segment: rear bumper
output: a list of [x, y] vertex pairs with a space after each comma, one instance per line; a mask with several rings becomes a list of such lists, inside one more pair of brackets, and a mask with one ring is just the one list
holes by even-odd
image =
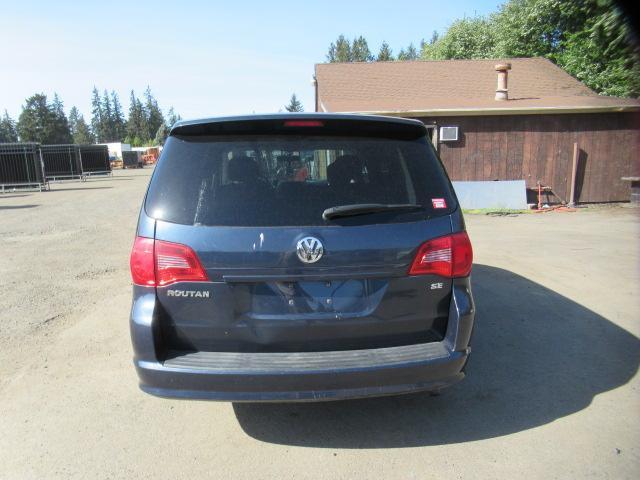
[[294, 353], [226, 353], [202, 352], [177, 356], [162, 363], [137, 361], [136, 366], [141, 382], [140, 386], [145, 392], [163, 397], [185, 398], [230, 401], [298, 401], [333, 400], [395, 394], [444, 388], [464, 378], [462, 370], [467, 358], [467, 352], [449, 352], [442, 342], [388, 348], [333, 352]]
[[470, 351], [468, 345], [473, 325], [475, 311], [469, 284], [469, 278], [454, 280], [447, 332], [443, 341], [403, 346], [362, 350], [288, 353], [182, 352], [169, 353], [163, 361], [157, 359], [157, 337], [154, 333], [154, 293], [142, 297], [139, 304], [134, 303], [131, 318], [131, 330], [135, 356], [134, 362], [140, 379], [140, 386], [143, 391], [160, 397], [229, 401], [321, 401], [389, 395], [446, 388], [464, 378], [463, 370]]

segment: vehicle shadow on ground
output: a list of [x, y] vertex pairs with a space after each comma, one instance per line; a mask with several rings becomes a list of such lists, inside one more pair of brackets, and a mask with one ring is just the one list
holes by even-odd
[[29, 194], [1, 194], [0, 192], [0, 200], [4, 199], [13, 198], [26, 197], [31, 195]]
[[64, 187], [60, 188], [54, 187], [56, 188], [52, 188], [47, 192], [52, 192], [73, 191], [83, 191], [87, 190], [108, 189], [112, 189], [115, 187], [109, 186], [94, 186], [90, 187], [88, 186], [86, 187], [72, 187], [66, 188]]
[[9, 210], [24, 209], [28, 209], [37, 207], [41, 206], [38, 204], [29, 204], [25, 205], [5, 206], [0, 206], [0, 210]]
[[[131, 181], [135, 179], [132, 175], [131, 178], [123, 176], [117, 176], [118, 177], [95, 178], [97, 177], [91, 178], [89, 178], [84, 182], [89, 183], [105, 182], [120, 181]], [[145, 177], [143, 176], [141, 175], [141, 177]]]
[[586, 408], [596, 395], [627, 383], [637, 371], [640, 359], [640, 340], [600, 315], [551, 290], [507, 270], [483, 265], [474, 265], [473, 284], [477, 307], [476, 327], [472, 343], [473, 352], [467, 370], [467, 379], [436, 397], [420, 394], [375, 399], [309, 404], [233, 404], [235, 414], [244, 432], [258, 440], [280, 444], [330, 448], [394, 448], [456, 443], [502, 436], [543, 425]]

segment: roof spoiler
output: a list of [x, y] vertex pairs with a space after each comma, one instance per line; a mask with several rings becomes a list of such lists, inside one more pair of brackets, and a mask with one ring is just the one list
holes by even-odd
[[426, 135], [426, 128], [422, 122], [415, 120], [378, 116], [327, 114], [313, 114], [279, 115], [274, 115], [231, 117], [177, 122], [171, 130], [170, 135], [175, 136], [185, 136], [248, 135], [282, 135], [286, 134], [303, 135], [380, 137], [384, 138], [415, 139]]

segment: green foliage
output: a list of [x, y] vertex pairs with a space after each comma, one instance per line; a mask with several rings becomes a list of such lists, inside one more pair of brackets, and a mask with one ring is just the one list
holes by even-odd
[[407, 48], [407, 50], [401, 49], [398, 55], [398, 60], [406, 61], [409, 60], [417, 60], [419, 57], [418, 53], [416, 49], [413, 44], [412, 42]]
[[422, 51], [422, 58], [432, 60], [483, 58], [489, 58], [494, 55], [495, 45], [494, 27], [491, 22], [483, 17], [475, 17], [455, 20], [443, 36], [439, 37], [434, 33], [431, 43], [425, 44]]
[[75, 106], [70, 110], [69, 119], [69, 124], [74, 144], [89, 144], [94, 143], [95, 139], [89, 127], [83, 117]]
[[73, 136], [73, 143], [78, 144], [91, 144], [95, 142], [95, 139], [91, 131], [89, 125], [85, 121], [83, 117], [81, 116], [76, 126], [76, 130]]
[[113, 90], [110, 94], [105, 88], [101, 97], [95, 86], [92, 93], [92, 112], [91, 129], [98, 143], [117, 142], [122, 140], [126, 133], [126, 125], [120, 102], [117, 95]]
[[17, 129], [20, 141], [25, 142], [37, 142], [45, 144], [68, 143], [72, 141], [71, 134], [66, 116], [65, 116], [62, 103], [56, 94], [54, 97], [54, 103], [48, 104], [46, 95], [42, 94], [35, 94], [27, 99], [18, 120]]
[[290, 99], [290, 100], [289, 104], [284, 107], [288, 112], [302, 112], [304, 111], [302, 103], [298, 100], [295, 94], [296, 93], [293, 93]]
[[351, 48], [351, 61], [358, 62], [366, 62], [373, 61], [374, 57], [371, 53], [366, 40], [363, 36], [359, 36], [353, 40]]
[[638, 45], [631, 40], [632, 33], [624, 17], [611, 0], [509, 0], [492, 16], [457, 19], [441, 37], [434, 35], [429, 43], [422, 44], [422, 59], [447, 59], [529, 57], [542, 56], [548, 58], [597, 92], [606, 95], [639, 97], [640, 93], [640, 51]]
[[132, 89], [130, 99], [129, 114], [127, 122], [127, 136], [129, 140], [127, 143], [130, 143], [134, 146], [141, 146], [144, 141], [150, 137], [147, 116], [144, 106], [140, 100], [135, 95], [135, 93]]
[[114, 141], [122, 141], [126, 134], [126, 123], [119, 98], [115, 91], [111, 90], [111, 101], [112, 113], [111, 117], [109, 121], [113, 133]]
[[18, 141], [18, 134], [15, 123], [5, 109], [3, 117], [0, 120], [0, 143], [9, 143]]
[[366, 40], [363, 36], [356, 37], [351, 43], [344, 35], [340, 35], [335, 43], [331, 43], [328, 53], [326, 57], [328, 62], [332, 63], [343, 62], [366, 62], [374, 60]]
[[113, 91], [109, 94], [105, 88], [102, 98], [102, 124], [101, 129], [103, 133], [103, 142], [120, 142], [124, 135], [125, 123], [123, 113], [117, 94]]
[[156, 132], [154, 139], [154, 145], [163, 145], [166, 140], [167, 137], [169, 132], [169, 129], [165, 123], [162, 123]]
[[394, 59], [391, 49], [386, 41], [383, 41], [379, 52], [377, 56], [376, 61], [393, 61]]
[[113, 115], [113, 111], [110, 98], [106, 88], [103, 93], [102, 100], [103, 122], [103, 127], [104, 135], [103, 142], [114, 142], [117, 140], [116, 137], [114, 120]]
[[342, 62], [348, 62], [352, 61], [351, 45], [348, 39], [345, 38], [344, 35], [340, 35], [335, 43], [331, 43], [327, 57], [327, 61], [331, 63]]
[[169, 109], [167, 117], [167, 125], [170, 129], [174, 124], [182, 119], [180, 115], [175, 113], [173, 106], [169, 108]]
[[158, 145], [158, 139], [164, 140], [171, 126], [182, 118], [170, 107], [168, 114], [168, 125], [156, 100], [148, 86], [144, 93], [145, 104], [131, 92], [131, 101], [128, 121], [125, 120], [120, 101], [115, 91], [104, 90], [102, 96], [94, 85], [91, 102], [91, 125], [89, 126], [82, 115], [76, 107], [72, 107], [68, 119], [65, 114], [63, 102], [56, 93], [50, 105], [45, 94], [36, 94], [26, 100], [16, 125], [6, 112], [0, 120], [0, 142], [22, 141], [27, 142], [31, 141], [49, 144], [77, 143], [82, 144], [116, 142], [124, 141], [135, 146]]
[[92, 131], [98, 143], [101, 143], [106, 141], [108, 134], [108, 129], [103, 109], [103, 104], [98, 91], [95, 85], [92, 91], [91, 110], [92, 113], [91, 124]]
[[53, 137], [52, 136], [53, 141], [50, 143], [63, 144], [71, 143], [73, 141], [68, 120], [64, 111], [63, 102], [55, 92], [54, 94], [54, 99], [50, 107], [53, 117], [52, 133]]
[[144, 93], [145, 101], [145, 105], [144, 112], [146, 116], [147, 130], [147, 134], [145, 138], [149, 139], [153, 139], [160, 126], [165, 124], [165, 120], [157, 101], [152, 94], [149, 86], [148, 85]]
[[603, 53], [603, 47], [586, 32], [582, 32], [571, 35], [565, 42], [563, 50], [556, 55], [556, 60], [565, 70], [597, 92], [606, 95], [622, 97], [632, 96], [637, 97], [640, 92], [640, 63], [631, 61], [621, 56], [614, 56], [610, 58]]

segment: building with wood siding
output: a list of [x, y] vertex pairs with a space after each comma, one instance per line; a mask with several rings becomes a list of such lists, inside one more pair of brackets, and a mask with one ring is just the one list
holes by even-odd
[[[633, 99], [600, 96], [545, 58], [516, 58], [496, 60], [461, 60], [318, 64], [315, 69], [316, 111], [378, 114], [417, 118], [426, 124], [452, 180], [525, 180], [528, 188], [535, 188], [538, 182], [551, 188], [559, 199], [566, 199], [570, 188], [574, 143], [579, 145], [576, 200], [582, 202], [629, 201], [630, 184], [620, 178], [640, 175], [640, 101]], [[457, 140], [453, 140], [456, 130], [440, 127], [457, 127]]]

